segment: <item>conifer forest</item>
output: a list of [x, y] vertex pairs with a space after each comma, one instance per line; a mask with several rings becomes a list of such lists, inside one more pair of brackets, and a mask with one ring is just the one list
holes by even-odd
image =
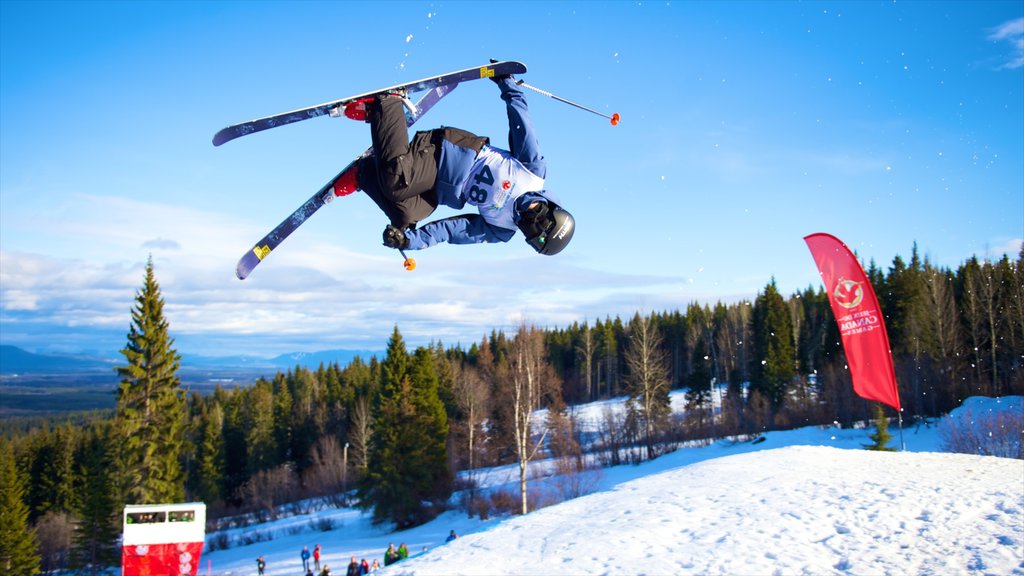
[[[218, 388], [207, 396], [184, 391], [176, 374], [180, 363], [154, 268], [150, 261], [133, 307], [119, 377], [116, 409], [5, 426], [0, 441], [0, 542], [5, 542], [1, 560], [17, 574], [73, 566], [83, 571], [119, 563], [120, 509], [127, 503], [205, 501], [212, 521], [245, 513], [264, 519], [315, 498], [372, 508], [374, 519], [400, 528], [421, 524], [443, 511], [453, 491], [467, 488], [458, 472], [543, 457], [576, 457], [591, 452], [607, 465], [651, 458], [685, 442], [701, 442], [811, 425], [851, 425], [876, 419], [879, 406], [854, 396], [837, 328], [824, 289], [818, 285], [784, 296], [773, 279], [750, 301], [690, 304], [686, 309], [618, 314], [560, 327], [539, 327], [526, 322], [511, 332], [493, 330], [468, 347], [433, 344], [408, 348], [397, 324], [389, 336], [383, 357], [357, 358], [347, 365], [297, 366], [244, 387]], [[921, 256], [915, 244], [908, 261], [898, 256], [887, 266], [865, 265], [885, 315], [906, 426], [925, 423], [954, 409], [969, 396], [1024, 395], [1024, 253], [992, 261], [971, 258], [954, 269], [940, 268]], [[624, 396], [629, 409], [598, 426], [579, 426], [574, 417], [573, 405]], [[669, 392], [687, 389], [685, 410], [670, 406]], [[529, 416], [544, 407], [544, 416]]]

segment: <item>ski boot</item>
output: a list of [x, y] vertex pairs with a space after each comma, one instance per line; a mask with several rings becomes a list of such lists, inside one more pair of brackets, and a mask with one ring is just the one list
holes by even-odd
[[358, 164], [350, 169], [345, 171], [337, 178], [333, 184], [333, 189], [334, 195], [340, 197], [349, 195], [358, 190], [357, 180]]
[[406, 116], [409, 120], [416, 112], [416, 107], [408, 97], [406, 90], [395, 90], [376, 95], [361, 98], [349, 102], [344, 105], [343, 114], [348, 118], [362, 122], [366, 122], [366, 106], [379, 96], [393, 96], [401, 98], [406, 109]]
[[335, 197], [341, 197], [349, 195], [359, 190], [357, 182], [358, 167], [358, 162], [338, 176], [331, 186], [322, 196], [323, 203], [327, 204], [334, 200]]

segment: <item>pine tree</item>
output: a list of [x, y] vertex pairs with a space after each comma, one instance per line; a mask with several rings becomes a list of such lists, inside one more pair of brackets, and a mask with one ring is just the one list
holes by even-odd
[[411, 430], [415, 460], [424, 473], [420, 494], [421, 502], [430, 502], [431, 509], [426, 511], [429, 519], [437, 515], [451, 494], [453, 478], [448, 463], [447, 442], [449, 429], [447, 408], [441, 398], [441, 380], [437, 370], [437, 359], [432, 349], [420, 347], [414, 352], [410, 369], [412, 383], [412, 399], [415, 416]]
[[783, 403], [796, 370], [796, 357], [791, 316], [783, 298], [779, 293], [774, 278], [764, 291], [755, 301], [752, 317], [753, 326], [755, 361], [751, 386], [752, 391], [757, 391], [769, 401], [773, 411], [777, 411]]
[[215, 502], [221, 500], [221, 476], [224, 469], [223, 435], [224, 417], [224, 412], [220, 403], [200, 400], [200, 411], [196, 462], [195, 467], [195, 478], [192, 489], [198, 499], [207, 502]]
[[83, 444], [81, 458], [81, 505], [77, 513], [79, 520], [75, 530], [73, 546], [70, 556], [71, 564], [76, 574], [93, 576], [107, 573], [109, 567], [117, 565], [119, 560], [117, 510], [111, 488], [109, 469], [111, 469], [107, 447], [110, 442], [109, 433], [98, 427], [87, 432], [88, 436]]
[[434, 517], [451, 492], [451, 478], [447, 466], [447, 418], [444, 406], [438, 396], [438, 381], [432, 354], [428, 349], [419, 348], [411, 362], [400, 333], [396, 327], [389, 342], [386, 357], [381, 366], [381, 385], [376, 404], [368, 468], [359, 488], [360, 500], [365, 507], [373, 507], [374, 523], [392, 521], [399, 530], [417, 525]]
[[896, 450], [888, 446], [891, 439], [891, 435], [888, 430], [888, 419], [885, 415], [884, 410], [881, 403], [873, 402], [873, 408], [874, 420], [876, 428], [876, 432], [868, 436], [873, 442], [873, 444], [865, 445], [866, 449], [872, 451], [884, 451], [891, 452]]
[[24, 501], [25, 490], [24, 481], [16, 468], [13, 447], [5, 440], [0, 437], [0, 573], [6, 574], [31, 575], [39, 573], [40, 558], [34, 530], [30, 526], [28, 519], [29, 511]]
[[712, 374], [710, 357], [705, 337], [699, 336], [694, 346], [691, 364], [693, 371], [686, 380], [688, 389], [685, 414], [689, 424], [695, 433], [705, 433], [710, 425], [713, 412], [712, 399]]
[[272, 384], [265, 380], [260, 380], [247, 391], [244, 415], [245, 428], [244, 433], [248, 456], [247, 470], [250, 476], [262, 471], [272, 469], [278, 465], [278, 449], [274, 434], [273, 393]]
[[164, 304], [150, 258], [146, 266], [144, 283], [136, 298], [127, 345], [121, 351], [128, 365], [116, 368], [121, 380], [117, 396], [114, 439], [120, 450], [116, 465], [119, 471], [120, 495], [125, 501], [138, 504], [182, 501], [184, 497], [184, 474], [181, 461], [185, 422], [185, 403], [177, 373], [180, 367], [180, 355], [175, 351], [163, 310]]
[[295, 421], [293, 417], [293, 401], [290, 388], [283, 375], [279, 374], [273, 379], [272, 416], [272, 425], [273, 435], [277, 448], [277, 461], [282, 462], [292, 459], [293, 431]]
[[71, 425], [62, 425], [53, 430], [44, 428], [33, 434], [25, 455], [24, 469], [31, 480], [26, 487], [26, 501], [30, 510], [30, 521], [34, 522], [50, 512], [63, 513], [72, 511], [75, 507], [76, 496], [73, 485], [75, 480], [73, 467], [76, 432]]

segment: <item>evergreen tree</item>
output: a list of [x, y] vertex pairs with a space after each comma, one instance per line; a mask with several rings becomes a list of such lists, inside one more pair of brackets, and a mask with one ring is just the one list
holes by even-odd
[[888, 446], [891, 439], [891, 435], [888, 430], [889, 421], [885, 414], [881, 403], [873, 402], [873, 408], [874, 420], [876, 432], [868, 436], [874, 443], [869, 445], [865, 445], [866, 449], [872, 451], [885, 451], [890, 452], [896, 450]]
[[[609, 317], [603, 324], [598, 320], [595, 329], [598, 341], [598, 349], [601, 356], [600, 365], [601, 363], [600, 374], [604, 381], [604, 397], [611, 397], [618, 393], [618, 341], [615, 325]], [[601, 394], [599, 380], [597, 393]]]
[[695, 432], [706, 432], [713, 416], [713, 397], [711, 363], [707, 345], [704, 337], [700, 336], [695, 343], [691, 364], [693, 371], [687, 379], [688, 390], [685, 413], [688, 422]]
[[293, 401], [290, 388], [284, 376], [278, 373], [273, 380], [273, 393], [272, 402], [273, 406], [272, 421], [273, 435], [277, 451], [277, 461], [284, 462], [292, 459], [293, 431], [294, 420], [293, 415]]
[[32, 480], [26, 488], [26, 501], [30, 508], [30, 521], [34, 522], [49, 512], [66, 513], [75, 509], [77, 497], [74, 488], [74, 454], [77, 432], [70, 424], [64, 424], [52, 431], [44, 429], [33, 435], [29, 450], [25, 457], [27, 473]]
[[273, 392], [272, 383], [261, 379], [252, 387], [248, 390], [246, 396], [247, 400], [244, 414], [245, 428], [245, 443], [247, 447], [248, 457], [247, 470], [250, 476], [262, 471], [271, 469], [279, 465], [278, 450], [274, 435]]
[[447, 439], [449, 430], [447, 409], [441, 397], [441, 380], [437, 370], [437, 359], [431, 349], [420, 346], [414, 353], [410, 369], [412, 384], [412, 400], [415, 413], [412, 429], [412, 446], [414, 458], [424, 473], [424, 482], [422, 486], [420, 496], [423, 502], [429, 502], [433, 508], [429, 512], [430, 519], [438, 513], [451, 494], [453, 478], [448, 463]]
[[239, 497], [239, 490], [250, 478], [248, 470], [248, 446], [246, 442], [246, 407], [243, 394], [247, 391], [237, 390], [233, 393], [223, 392], [219, 387], [214, 396], [223, 395], [223, 400], [219, 402], [224, 408], [224, 423], [222, 436], [224, 460], [223, 465], [223, 495], [228, 504], [237, 506], [242, 504]]
[[419, 348], [411, 362], [401, 335], [396, 327], [389, 341], [386, 358], [382, 364], [381, 384], [376, 406], [369, 466], [359, 488], [360, 500], [365, 507], [373, 507], [374, 523], [392, 521], [399, 530], [418, 525], [434, 517], [451, 492], [451, 478], [447, 466], [447, 419], [444, 406], [438, 396], [438, 380], [431, 351]]
[[201, 409], [198, 436], [197, 456], [195, 465], [196, 477], [192, 489], [197, 499], [206, 502], [216, 502], [222, 499], [221, 478], [224, 468], [223, 434], [224, 418], [224, 412], [220, 403], [200, 401]]
[[15, 465], [14, 452], [12, 446], [5, 440], [0, 437], [0, 573], [27, 576], [39, 573], [40, 557], [34, 531], [30, 526], [28, 519], [29, 511], [24, 501], [25, 489], [24, 482]]
[[312, 450], [323, 432], [321, 426], [325, 419], [324, 415], [322, 386], [313, 373], [307, 369], [297, 369], [289, 380], [291, 386], [292, 402], [292, 440], [288, 459], [295, 463], [297, 471], [302, 472], [310, 465]]
[[108, 568], [117, 565], [119, 560], [118, 540], [119, 534], [118, 516], [110, 481], [110, 465], [107, 447], [109, 440], [108, 425], [90, 430], [82, 448], [81, 461], [81, 505], [77, 512], [79, 519], [75, 531], [70, 559], [76, 574], [93, 576], [108, 573]]
[[128, 365], [116, 368], [121, 380], [117, 396], [114, 443], [121, 449], [116, 464], [119, 470], [120, 496], [127, 502], [139, 504], [182, 501], [184, 494], [184, 474], [181, 464], [185, 422], [185, 403], [177, 373], [180, 367], [180, 355], [175, 351], [163, 310], [164, 304], [151, 259], [146, 264], [144, 283], [136, 298], [127, 345], [121, 351]]
[[757, 391], [769, 401], [773, 411], [777, 411], [785, 399], [796, 368], [796, 354], [792, 332], [792, 320], [785, 302], [779, 293], [774, 278], [755, 302], [752, 317], [754, 336], [755, 361], [751, 386], [752, 391]]

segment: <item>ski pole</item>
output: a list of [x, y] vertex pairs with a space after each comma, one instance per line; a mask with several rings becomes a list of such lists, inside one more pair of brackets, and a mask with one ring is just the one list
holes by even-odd
[[413, 258], [409, 257], [405, 254], [404, 249], [399, 248], [399, 252], [404, 259], [404, 266], [407, 271], [413, 271], [416, 267], [416, 262]]
[[556, 100], [592, 113], [610, 120], [613, 127], [619, 123], [620, 117], [618, 113], [614, 113], [610, 116], [581, 105], [558, 96], [546, 91], [530, 85], [521, 80], [517, 80], [516, 84], [544, 95]]

